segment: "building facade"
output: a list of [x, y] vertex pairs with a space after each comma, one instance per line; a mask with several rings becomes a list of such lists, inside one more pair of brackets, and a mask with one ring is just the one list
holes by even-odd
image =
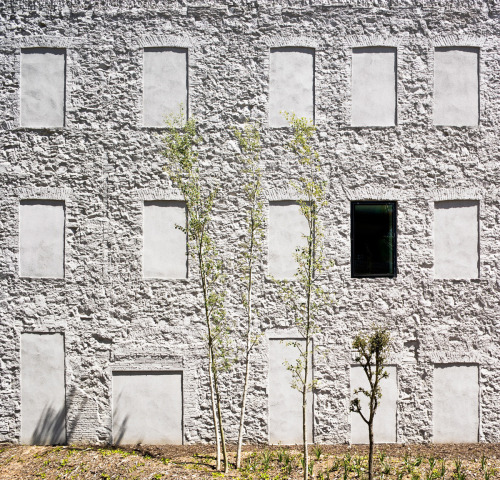
[[[290, 182], [299, 175], [295, 158], [285, 148], [292, 132], [280, 112], [287, 111], [312, 119], [317, 127], [316, 143], [329, 184], [328, 207], [323, 214], [327, 255], [335, 263], [322, 280], [333, 301], [321, 311], [313, 374], [319, 383], [311, 396], [311, 440], [320, 443], [365, 442], [364, 427], [349, 412], [350, 392], [363, 381], [350, 349], [354, 335], [376, 323], [388, 326], [393, 340], [376, 441], [387, 442], [500, 442], [500, 232], [499, 171], [500, 5], [494, 0], [468, 0], [212, 1], [44, 1], [11, 0], [0, 7], [1, 130], [0, 167], [0, 441], [31, 443], [97, 442], [130, 443], [191, 443], [211, 441], [212, 429], [200, 287], [193, 262], [187, 259], [185, 237], [174, 225], [185, 222], [185, 205], [164, 171], [161, 144], [164, 115], [183, 109], [198, 120], [203, 176], [220, 187], [213, 227], [230, 279], [226, 304], [236, 335], [242, 331], [241, 278], [237, 265], [245, 215], [239, 148], [231, 129], [249, 119], [261, 122], [266, 222], [265, 246], [255, 283], [261, 339], [253, 355], [245, 441], [294, 443], [300, 439], [300, 407], [283, 362], [295, 358], [286, 340], [301, 339], [271, 277], [294, 279], [293, 250], [302, 241], [303, 223]], [[222, 380], [228, 438], [235, 441], [243, 371], [238, 364]]]

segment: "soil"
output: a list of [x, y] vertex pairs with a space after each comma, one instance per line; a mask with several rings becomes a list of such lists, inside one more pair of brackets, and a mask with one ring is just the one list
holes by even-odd
[[[233, 479], [280, 480], [302, 478], [301, 452], [300, 447], [268, 446], [245, 446], [242, 468], [236, 471], [233, 464], [226, 475], [215, 471], [215, 448], [209, 445], [168, 446], [142, 445], [116, 447], [88, 445], [66, 446], [24, 446], [0, 443], [0, 480], [59, 479], [125, 479], [129, 480], [178, 479], [209, 479], [223, 477]], [[403, 445], [388, 444], [376, 446], [376, 455], [374, 460], [375, 480], [487, 480], [500, 479], [500, 444], [477, 444]], [[314, 476], [319, 480], [361, 480], [367, 477], [367, 465], [368, 445], [322, 445], [310, 447]], [[230, 461], [234, 464], [235, 448], [230, 447]]]

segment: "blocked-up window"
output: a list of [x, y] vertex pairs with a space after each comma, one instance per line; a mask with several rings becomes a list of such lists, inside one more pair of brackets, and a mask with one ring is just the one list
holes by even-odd
[[353, 277], [391, 277], [396, 275], [396, 202], [376, 202], [367, 201], [363, 202], [351, 202], [351, 271]]
[[272, 48], [270, 54], [269, 114], [269, 125], [275, 127], [285, 126], [289, 124], [284, 117], [283, 112], [293, 113], [300, 117], [305, 117], [314, 122], [314, 65], [315, 53], [314, 49], [310, 48], [282, 47], [284, 48]]
[[[397, 368], [394, 366], [389, 366], [384, 369], [388, 372], [389, 376], [381, 381], [380, 385], [382, 392], [382, 397], [379, 401], [379, 405], [374, 420], [374, 438], [376, 443], [396, 443], [396, 423], [398, 392], [397, 387]], [[359, 414], [355, 412], [351, 412], [351, 442], [354, 444], [364, 444], [369, 443], [368, 427]], [[351, 367], [351, 398], [354, 398], [354, 391], [359, 388], [363, 388], [369, 392], [369, 384], [366, 375], [361, 366], [356, 365]], [[360, 400], [361, 406], [361, 410], [366, 419], [369, 417], [369, 406], [368, 397], [359, 392], [357, 396]]]
[[65, 236], [64, 232], [65, 218], [64, 201], [36, 200], [25, 200], [20, 203], [20, 226], [19, 233], [20, 277], [41, 277], [60, 278], [64, 277], [64, 254]]
[[292, 279], [297, 270], [297, 263], [295, 256], [297, 249], [306, 246], [306, 240], [304, 236], [308, 233], [308, 226], [306, 217], [302, 214], [299, 203], [292, 201], [275, 201], [270, 202], [268, 247], [269, 253], [268, 266], [269, 274], [278, 279]]
[[65, 443], [66, 439], [65, 377], [64, 338], [61, 333], [22, 333], [21, 339], [21, 443], [32, 444], [56, 444]]
[[187, 251], [186, 234], [176, 227], [186, 227], [186, 207], [184, 202], [178, 201], [145, 201], [144, 206], [143, 233], [143, 273], [145, 278], [187, 278]]
[[478, 220], [479, 202], [475, 201], [454, 200], [452, 201], [442, 201], [434, 203], [434, 253], [435, 257], [434, 272], [435, 278], [450, 279], [461, 279], [478, 278], [479, 274], [479, 224]]
[[396, 124], [396, 48], [386, 47], [365, 47], [353, 49], [352, 60], [352, 126], [391, 126]]
[[178, 115], [182, 106], [185, 115], [188, 108], [188, 48], [144, 48], [143, 98], [143, 122], [145, 126], [161, 127], [165, 125], [165, 117], [171, 114]]
[[479, 371], [477, 365], [437, 365], [434, 370], [433, 403], [434, 443], [466, 443], [478, 441], [479, 421]]
[[183, 413], [182, 372], [130, 371], [128, 372], [113, 372], [112, 396], [113, 402], [112, 440], [113, 444], [183, 444], [183, 427], [182, 423]]
[[39, 48], [21, 49], [21, 90], [20, 94], [21, 104], [21, 115], [20, 122], [22, 126], [33, 127], [63, 127], [65, 120], [65, 88], [66, 66], [66, 49]]
[[[274, 444], [298, 444], [302, 442], [302, 394], [292, 387], [293, 377], [292, 373], [288, 367], [295, 365], [300, 355], [297, 345], [301, 345], [302, 351], [305, 347], [305, 340], [290, 338], [288, 339], [270, 339], [269, 344], [269, 443]], [[312, 392], [308, 392], [308, 404], [309, 408], [307, 413], [308, 431], [308, 441], [312, 440], [313, 403]], [[309, 382], [313, 379], [311, 355], [310, 359]]]
[[461, 126], [473, 126], [478, 124], [479, 118], [479, 77], [478, 73], [479, 49], [468, 47], [444, 47], [435, 49], [434, 94], [434, 124], [438, 125]]

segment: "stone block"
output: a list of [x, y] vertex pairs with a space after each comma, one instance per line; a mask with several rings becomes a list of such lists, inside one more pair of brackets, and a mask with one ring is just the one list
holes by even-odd
[[22, 49], [21, 54], [21, 125], [29, 127], [60, 127], [64, 126], [65, 109], [66, 55], [65, 49], [36, 48], [32, 49]]
[[352, 126], [392, 126], [396, 124], [396, 48], [384, 47], [353, 48], [352, 61]]
[[65, 218], [64, 201], [34, 200], [21, 201], [20, 210], [19, 246], [20, 266], [20, 277], [41, 277], [60, 278], [64, 277]]
[[434, 124], [439, 125], [462, 126], [473, 126], [478, 124], [479, 116], [479, 84], [478, 67], [479, 49], [471, 47], [448, 47], [444, 48], [436, 48], [435, 53], [434, 86]]
[[291, 201], [277, 201], [275, 202], [270, 202], [269, 216], [268, 241], [268, 249], [269, 253], [268, 262], [268, 266], [269, 274], [279, 279], [285, 279], [292, 278], [297, 270], [297, 263], [294, 257], [297, 248], [307, 245], [304, 236], [308, 231], [308, 227], [307, 220], [301, 212], [299, 203]]
[[435, 278], [452, 279], [463, 279], [478, 278], [479, 274], [479, 226], [478, 222], [479, 202], [475, 201], [454, 200], [435, 202], [434, 217], [434, 251], [435, 259], [434, 272]]
[[143, 242], [143, 272], [145, 278], [187, 278], [187, 254], [186, 235], [180, 230], [175, 225], [186, 226], [186, 210], [184, 202], [172, 201], [149, 201], [144, 203]]
[[442, 365], [434, 367], [433, 404], [434, 443], [470, 443], [478, 441], [479, 419], [479, 374], [477, 365]]
[[[286, 368], [286, 362], [293, 365], [299, 357], [298, 347], [288, 344], [294, 341], [304, 346], [305, 342], [300, 339], [270, 339], [269, 344], [269, 442], [273, 444], [300, 444], [302, 440], [302, 394], [291, 386], [293, 380], [292, 373]], [[313, 403], [313, 394], [308, 393], [308, 441], [312, 441]], [[310, 381], [312, 381], [312, 362], [311, 367]]]
[[283, 112], [295, 113], [299, 117], [305, 117], [314, 121], [314, 65], [315, 53], [313, 48], [300, 48], [285, 47], [271, 49], [269, 81], [269, 125], [275, 127], [285, 126], [289, 124], [284, 117]]
[[165, 126], [165, 116], [171, 114], [179, 115], [181, 104], [186, 113], [188, 108], [188, 50], [184, 48], [144, 48], [143, 99], [143, 121], [145, 126]]
[[21, 434], [20, 443], [40, 445], [65, 443], [66, 439], [65, 377], [64, 338], [62, 334], [30, 333], [22, 333], [21, 338]]
[[[397, 379], [397, 369], [394, 365], [386, 367], [389, 377], [381, 381], [382, 397], [375, 416], [374, 423], [374, 439], [376, 443], [395, 443], [397, 439], [396, 436], [396, 421], [398, 394]], [[368, 427], [359, 414], [351, 411], [351, 442], [354, 444], [369, 444]], [[351, 366], [351, 396], [356, 388], [361, 388], [369, 389], [368, 381], [364, 372], [361, 366]], [[366, 417], [369, 413], [367, 397], [362, 394], [358, 394], [361, 401], [362, 411]]]
[[114, 444], [183, 444], [183, 411], [182, 372], [153, 372], [149, 371], [125, 372], [115, 372], [113, 374], [112, 396], [113, 404], [112, 440]]

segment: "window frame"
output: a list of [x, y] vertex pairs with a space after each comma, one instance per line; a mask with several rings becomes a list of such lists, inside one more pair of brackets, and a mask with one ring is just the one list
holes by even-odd
[[[350, 211], [351, 215], [351, 278], [397, 278], [397, 201], [368, 200], [364, 201], [358, 200], [360, 201], [351, 201], [351, 207]], [[392, 257], [393, 267], [393, 272], [385, 274], [359, 274], [355, 272], [355, 244], [354, 240], [356, 232], [354, 217], [355, 205], [393, 205], [393, 211], [392, 219], [393, 241]]]

